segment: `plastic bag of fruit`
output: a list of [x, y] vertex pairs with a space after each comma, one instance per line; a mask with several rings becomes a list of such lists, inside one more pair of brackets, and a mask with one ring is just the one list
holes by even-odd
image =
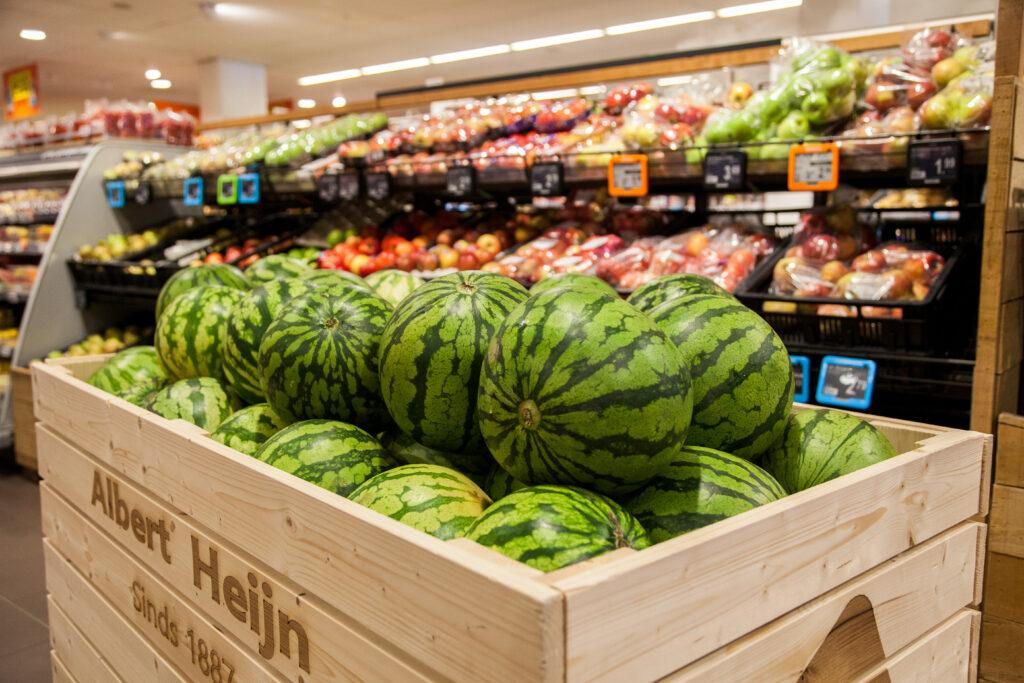
[[937, 92], [937, 88], [928, 69], [910, 65], [901, 57], [895, 56], [882, 59], [874, 64], [863, 99], [864, 105], [883, 114], [897, 107], [908, 106], [916, 109]]
[[968, 45], [970, 41], [953, 30], [942, 28], [925, 28], [914, 34], [908, 41], [903, 49], [904, 60], [912, 67], [929, 70], [939, 62], [952, 56], [958, 49]]
[[994, 79], [993, 62], [985, 62], [973, 71], [965, 71], [955, 78], [944, 88], [922, 105], [919, 112], [923, 129], [933, 129], [971, 128], [988, 124], [991, 114]]
[[842, 134], [839, 143], [843, 153], [880, 153], [884, 154], [904, 151], [908, 145], [909, 135], [920, 129], [920, 121], [911, 106], [905, 105], [888, 110], [883, 116], [878, 110], [869, 110], [858, 116]]
[[836, 284], [849, 272], [848, 260], [867, 249], [871, 243], [871, 232], [857, 222], [856, 212], [849, 206], [839, 206], [826, 209], [818, 209], [802, 214], [794, 235], [793, 242], [782, 259], [775, 264], [772, 281], [769, 287], [770, 293], [804, 297], [825, 297], [833, 295]]

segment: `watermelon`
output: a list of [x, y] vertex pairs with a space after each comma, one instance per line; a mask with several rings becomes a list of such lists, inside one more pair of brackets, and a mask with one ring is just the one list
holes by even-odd
[[219, 381], [210, 377], [196, 377], [180, 380], [169, 385], [154, 394], [146, 405], [147, 409], [168, 419], [182, 419], [192, 423], [209, 432], [216, 430], [238, 407]]
[[723, 452], [701, 447], [686, 446], [681, 455], [624, 506], [641, 522], [654, 544], [784, 497], [787, 493], [770, 474], [747, 460]]
[[351, 500], [414, 528], [444, 540], [460, 537], [492, 502], [485, 492], [468, 477], [450, 468], [428, 464], [410, 464], [400, 466], [375, 476], [358, 487], [350, 496]]
[[528, 486], [522, 482], [515, 479], [507, 472], [499, 466], [495, 465], [491, 470], [484, 481], [483, 487], [492, 500], [496, 501], [516, 491]]
[[311, 483], [346, 497], [365, 481], [395, 465], [375, 438], [358, 427], [344, 422], [318, 419], [296, 422], [281, 430], [265, 441], [255, 453], [256, 458]]
[[684, 358], [652, 321], [627, 303], [599, 292], [556, 288], [530, 298], [511, 312], [491, 341], [481, 376], [478, 404], [482, 434], [493, 457], [515, 478], [529, 484], [548, 483], [575, 484], [614, 496], [642, 487], [679, 454], [687, 434], [692, 406], [690, 380]]
[[267, 329], [260, 344], [259, 363], [263, 392], [267, 400], [282, 417], [292, 421], [316, 418], [335, 418], [373, 424], [381, 423], [384, 411], [380, 396], [377, 362], [381, 333], [391, 313], [391, 305], [373, 293], [347, 286], [336, 292], [331, 289], [318, 290], [293, 300], [284, 306]]
[[[424, 445], [447, 452], [485, 453], [479, 432], [476, 400], [481, 366], [489, 339], [513, 307], [528, 298], [526, 290], [510, 278], [480, 271], [464, 271], [437, 278], [419, 288], [398, 307], [384, 330], [379, 358], [381, 393], [389, 411], [399, 428]], [[479, 469], [484, 472], [491, 464], [488, 457]]]
[[626, 301], [642, 311], [649, 312], [660, 304], [693, 294], [699, 294], [718, 295], [732, 298], [732, 295], [709, 278], [694, 274], [670, 274], [655, 278], [636, 289], [630, 295]]
[[372, 287], [375, 292], [395, 307], [417, 288], [423, 284], [423, 280], [409, 272], [392, 269], [388, 269], [375, 272], [367, 276], [365, 282]]
[[694, 390], [693, 419], [686, 443], [720, 450], [754, 461], [779, 443], [793, 403], [794, 385], [789, 356], [782, 341], [771, 327], [757, 314], [733, 298], [714, 294], [693, 294], [662, 303], [650, 311], [650, 316], [673, 341], [688, 362]]
[[232, 414], [211, 433], [211, 438], [229, 447], [251, 456], [256, 452], [265, 441], [289, 424], [278, 416], [268, 404], [261, 403], [246, 407]]
[[580, 273], [568, 272], [551, 276], [544, 279], [532, 286], [529, 293], [533, 296], [557, 287], [568, 287], [575, 290], [584, 289], [590, 291], [600, 292], [618, 298], [618, 294], [611, 285], [597, 277]]
[[324, 285], [337, 285], [348, 283], [358, 286], [366, 290], [372, 290], [365, 280], [359, 276], [348, 271], [327, 269], [316, 269], [305, 272], [297, 278], [318, 287]]
[[258, 363], [260, 343], [266, 330], [285, 302], [313, 291], [312, 285], [296, 278], [269, 281], [248, 292], [232, 310], [228, 321], [227, 332], [223, 345], [223, 366], [226, 379], [237, 395], [247, 403], [259, 403], [264, 400]]
[[467, 455], [436, 450], [417, 442], [409, 436], [399, 431], [382, 435], [381, 443], [397, 462], [408, 464], [430, 464], [451, 468], [470, 475], [483, 475], [487, 473], [484, 465], [491, 459], [488, 453]]
[[227, 335], [227, 324], [231, 310], [242, 300], [244, 293], [236, 289], [218, 286], [205, 286], [190, 290], [176, 298], [160, 317], [157, 323], [155, 337], [155, 348], [162, 364], [170, 376], [180, 379], [195, 377], [206, 377], [223, 378], [222, 354], [224, 341]]
[[312, 270], [313, 266], [304, 260], [281, 254], [273, 254], [259, 259], [247, 268], [245, 275], [252, 286], [257, 286], [276, 279], [294, 278]]
[[897, 454], [895, 447], [883, 433], [871, 424], [853, 415], [839, 411], [824, 409], [805, 409], [792, 414], [788, 419], [780, 446], [765, 458], [765, 466], [788, 491], [797, 492], [890, 458]]
[[115, 395], [140, 408], [146, 408], [156, 393], [165, 387], [166, 383], [158, 384], [145, 384], [137, 385], [115, 393]]
[[465, 537], [544, 572], [552, 571], [622, 547], [642, 549], [651, 545], [647, 533], [636, 519], [611, 499], [580, 488], [548, 485], [522, 488], [495, 502], [466, 532]]
[[151, 389], [165, 384], [169, 379], [161, 363], [153, 346], [134, 346], [118, 352], [88, 378], [87, 383], [104, 391], [123, 397], [123, 394], [146, 388]]
[[197, 287], [215, 285], [242, 290], [248, 290], [251, 286], [240, 269], [227, 264], [211, 264], [181, 270], [170, 277], [161, 290], [157, 299], [155, 315], [157, 319], [172, 301], [185, 292]]

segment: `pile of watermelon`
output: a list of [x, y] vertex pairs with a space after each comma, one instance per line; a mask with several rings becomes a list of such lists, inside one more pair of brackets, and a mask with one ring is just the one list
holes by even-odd
[[90, 379], [94, 385], [164, 416], [194, 422], [223, 444], [438, 538], [466, 537], [541, 570], [551, 571], [621, 547], [642, 549], [892, 457], [896, 451], [882, 432], [859, 417], [832, 410], [793, 410], [793, 379], [789, 356], [781, 340], [762, 319], [708, 279], [693, 275], [671, 275], [650, 282], [624, 301], [601, 280], [573, 273], [544, 280], [531, 293], [510, 278], [480, 271], [462, 271], [424, 283], [405, 273], [378, 272], [371, 282], [346, 272], [306, 270], [282, 259], [248, 279], [228, 265], [210, 265], [181, 272], [161, 292], [155, 346], [118, 353]]

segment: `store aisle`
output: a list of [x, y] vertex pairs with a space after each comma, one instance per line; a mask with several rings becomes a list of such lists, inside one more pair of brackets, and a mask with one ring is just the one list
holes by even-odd
[[0, 681], [16, 681], [20, 683], [35, 683], [51, 680], [50, 668], [45, 582], [41, 538], [38, 484], [21, 475], [4, 472], [0, 474]]

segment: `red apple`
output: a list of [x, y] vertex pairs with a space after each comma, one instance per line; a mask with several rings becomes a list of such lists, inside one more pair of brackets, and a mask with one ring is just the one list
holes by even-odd
[[822, 278], [830, 282], [834, 283], [844, 276], [848, 271], [842, 261], [833, 260], [826, 263], [822, 266], [821, 273]]
[[458, 256], [457, 263], [457, 268], [460, 270], [475, 270], [479, 268], [480, 262], [476, 255], [466, 252], [464, 252]]
[[855, 258], [852, 263], [852, 270], [859, 272], [867, 272], [874, 273], [881, 272], [887, 265], [885, 259], [881, 253], [873, 250], [860, 255]]
[[489, 252], [496, 253], [502, 250], [500, 239], [496, 234], [488, 233], [484, 233], [475, 241], [478, 247]]
[[371, 259], [368, 255], [360, 253], [355, 255], [345, 264], [348, 270], [357, 274], [361, 274], [362, 270], [370, 263]]
[[418, 269], [422, 271], [432, 271], [438, 269], [439, 265], [439, 260], [436, 254], [429, 252], [422, 252], [416, 256], [416, 264]]

